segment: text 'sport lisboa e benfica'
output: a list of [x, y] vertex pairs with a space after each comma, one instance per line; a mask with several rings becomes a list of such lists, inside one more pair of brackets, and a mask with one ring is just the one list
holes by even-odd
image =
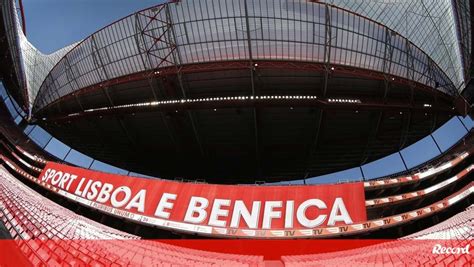
[[[377, 245], [345, 254], [310, 255], [330, 248], [307, 246], [296, 256], [279, 246], [264, 256], [250, 257], [252, 246], [236, 246], [240, 259], [215, 248], [213, 252], [180, 248], [162, 242], [146, 243], [157, 262], [186, 257], [185, 265], [245, 262], [258, 267], [268, 255], [290, 266], [306, 262], [336, 266], [353, 265], [374, 251], [383, 251], [379, 260], [410, 264], [419, 263], [433, 255], [457, 255], [441, 259], [446, 264], [456, 261], [468, 262], [473, 233], [473, 130], [472, 37], [471, 16], [474, 6], [467, 0], [452, 1], [252, 0], [180, 0], [165, 2], [133, 13], [102, 28], [86, 38], [48, 55], [38, 51], [28, 40], [22, 0], [1, 0], [0, 56], [0, 238], [15, 239], [28, 261], [48, 263], [51, 254], [35, 243], [23, 246], [20, 241], [75, 240], [137, 240], [149, 238], [209, 238], [254, 241], [249, 239], [340, 239], [397, 239], [391, 246]], [[139, 241], [125, 250], [122, 244], [109, 243], [111, 260], [139, 251]], [[449, 239], [460, 243], [406, 245], [405, 241], [417, 239]], [[91, 253], [69, 255], [85, 263], [104, 258]], [[384, 257], [402, 251], [414, 252], [405, 258]], [[73, 250], [65, 241], [65, 255]]]

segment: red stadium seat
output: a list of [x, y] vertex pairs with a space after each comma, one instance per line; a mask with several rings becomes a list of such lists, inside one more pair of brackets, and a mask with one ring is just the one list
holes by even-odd
[[[222, 266], [263, 266], [263, 257], [259, 256], [235, 255], [202, 251], [178, 247], [157, 242], [138, 240], [141, 238], [108, 227], [78, 215], [41, 196], [17, 180], [2, 167], [0, 167], [0, 218], [14, 239], [24, 240], [20, 246], [21, 250], [33, 265], [46, 264], [50, 266], [58, 266], [62, 262], [66, 262], [70, 265], [108, 266], [114, 263], [121, 265], [147, 265], [162, 264], [167, 267], [175, 264], [201, 266], [217, 265]], [[95, 243], [89, 240], [111, 240]]]
[[447, 220], [436, 225], [398, 240], [361, 248], [336, 252], [307, 255], [287, 256], [281, 257], [286, 266], [364, 266], [368, 265], [373, 266], [419, 266], [424, 265], [431, 266], [435, 265], [444, 266], [471, 266], [473, 259], [469, 254], [455, 254], [437, 255], [432, 253], [433, 246], [439, 243], [441, 239], [447, 242], [440, 242], [444, 245], [449, 245], [455, 247], [462, 247], [472, 242], [474, 235], [474, 206], [471, 207]]

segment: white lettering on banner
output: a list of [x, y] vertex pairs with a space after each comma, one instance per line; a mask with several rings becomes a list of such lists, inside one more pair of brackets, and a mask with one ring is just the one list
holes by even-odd
[[[206, 219], [207, 215], [206, 209], [209, 203], [209, 201], [205, 198], [192, 196], [188, 206], [184, 220], [185, 222], [194, 223], [201, 223]], [[196, 217], [194, 217], [194, 212], [200, 214]]]
[[[154, 216], [155, 220], [170, 219], [177, 223], [206, 224], [210, 226], [255, 229], [273, 229], [277, 226], [286, 229], [293, 229], [297, 223], [297, 227], [316, 228], [327, 222], [327, 226], [334, 226], [339, 223], [352, 224], [353, 222], [342, 197], [334, 197], [330, 200], [324, 200], [316, 198], [305, 199], [255, 201], [238, 199], [223, 199], [189, 195], [180, 201], [178, 194], [163, 192], [157, 203], [146, 203], [147, 189], [137, 189], [132, 186], [122, 185], [118, 186], [115, 182], [105, 182], [110, 180], [97, 178], [93, 179], [83, 177], [79, 179], [77, 175], [72, 174], [67, 171], [63, 171], [47, 168], [39, 180], [50, 186], [67, 191], [84, 201], [104, 208], [108, 206], [113, 209], [120, 209], [113, 213], [130, 218], [136, 212], [145, 213], [137, 216]], [[307, 212], [308, 208], [314, 208], [318, 211], [315, 217], [308, 218]], [[156, 205], [154, 209], [147, 209], [148, 204]], [[180, 217], [173, 216], [174, 208]]]
[[226, 225], [226, 221], [224, 220], [219, 220], [219, 216], [223, 216], [227, 217], [229, 212], [228, 210], [224, 210], [220, 208], [224, 206], [229, 206], [231, 202], [229, 199], [215, 199], [211, 212], [208, 225], [221, 227], [225, 227]]
[[464, 247], [445, 247], [440, 244], [437, 244], [433, 247], [432, 252], [434, 254], [470, 254], [470, 244], [468, 244]]
[[293, 228], [293, 220], [294, 214], [293, 216], [294, 210], [294, 201], [290, 200], [288, 200], [286, 205], [285, 222], [285, 228]]
[[252, 205], [252, 209], [250, 213], [242, 200], [236, 200], [234, 206], [230, 227], [234, 228], [238, 228], [240, 223], [240, 217], [242, 217], [247, 225], [249, 229], [254, 229], [258, 228], [258, 218], [259, 218], [261, 202], [259, 201], [254, 201]]
[[176, 200], [177, 196], [176, 194], [164, 193], [161, 198], [155, 212], [155, 216], [167, 219], [170, 217], [170, 213], [164, 210], [167, 209], [172, 209], [174, 204], [174, 203], [168, 201], [171, 200]]
[[[118, 188], [112, 193], [111, 200], [111, 202], [112, 206], [117, 207], [121, 207], [125, 205], [129, 200], [131, 196], [131, 189], [125, 186], [122, 186]], [[117, 200], [120, 198], [118, 197], [121, 192], [122, 194], [123, 192], [124, 196], [122, 200]]]
[[277, 208], [281, 208], [282, 206], [282, 201], [266, 201], [265, 203], [263, 219], [263, 223], [262, 228], [265, 229], [271, 229], [271, 223], [272, 219], [277, 218], [281, 218], [281, 211], [275, 211], [272, 209]]
[[121, 186], [114, 189], [114, 185], [107, 183], [103, 183], [99, 181], [88, 180], [85, 184], [86, 178], [82, 178], [79, 182], [74, 194], [83, 198], [100, 203], [106, 203], [110, 200], [112, 207], [116, 208], [120, 208], [124, 207], [125, 210], [135, 209], [140, 212], [145, 212], [145, 207], [146, 191], [144, 188], [137, 193], [132, 196], [132, 192], [130, 188], [126, 186]]
[[[319, 214], [316, 218], [311, 220], [306, 217], [306, 210], [313, 206], [321, 210], [327, 209], [326, 203], [319, 199], [310, 199], [305, 201], [298, 206], [296, 217], [298, 222], [303, 226], [307, 228], [314, 228], [320, 226], [328, 219], [328, 225], [333, 226], [340, 222], [347, 224], [351, 224], [353, 222], [347, 210], [342, 198], [336, 198], [331, 208], [330, 214]], [[230, 227], [235, 228], [239, 228], [241, 217], [249, 229], [257, 229], [259, 224], [259, 217], [261, 201], [253, 201], [251, 212], [242, 200], [236, 200], [233, 207], [231, 216]], [[205, 221], [208, 216], [207, 208], [210, 202], [205, 198], [192, 196], [184, 220], [191, 223], [201, 223]], [[228, 217], [230, 211], [221, 207], [231, 207], [231, 200], [225, 199], [214, 199], [209, 218], [208, 225], [222, 227], [227, 227], [227, 221], [218, 217]], [[272, 220], [282, 220], [282, 215], [283, 201], [265, 201], [261, 229], [272, 229]], [[285, 229], [293, 228], [294, 208], [294, 201], [290, 200], [286, 202], [284, 221]]]
[[144, 212], [145, 208], [146, 191], [145, 189], [141, 189], [132, 199], [127, 205], [127, 206], [124, 208], [128, 210], [134, 208], [135, 208], [140, 212]]
[[346, 224], [352, 224], [353, 222], [348, 212], [342, 199], [343, 198], [336, 198], [334, 203], [329, 217], [328, 226], [333, 226], [338, 222], [342, 222], [342, 221]]
[[91, 191], [88, 192], [86, 196], [87, 199], [92, 200], [97, 197], [98, 191], [98, 187], [99, 189], [102, 185], [103, 184], [99, 181], [95, 181], [97, 182], [92, 183], [91, 187]]
[[[55, 186], [58, 185], [57, 187], [68, 191], [73, 181], [77, 179], [78, 177], [77, 175], [73, 175], [69, 173], [65, 173], [61, 172], [62, 171], [56, 172], [56, 170], [51, 169], [47, 169], [45, 173], [41, 179], [41, 181], [46, 182], [48, 182], [51, 178], [51, 185]], [[52, 179], [53, 177], [57, 177], [57, 179]]]
[[101, 203], [105, 203], [109, 200], [110, 196], [110, 193], [113, 189], [113, 185], [108, 183], [105, 183], [101, 189], [101, 190], [97, 198], [97, 201]]
[[322, 201], [318, 199], [309, 199], [304, 202], [298, 207], [297, 212], [297, 219], [301, 225], [302, 225], [308, 228], [313, 228], [318, 226], [322, 224], [325, 220], [327, 216], [328, 215], [318, 215], [315, 219], [311, 220], [309, 220], [306, 216], [306, 211], [310, 206], [314, 206], [321, 210], [321, 209], [325, 209], [327, 208], [326, 204]]

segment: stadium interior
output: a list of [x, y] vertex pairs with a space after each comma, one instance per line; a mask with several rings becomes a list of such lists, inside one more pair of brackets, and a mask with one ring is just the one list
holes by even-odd
[[[195, 10], [191, 1], [172, 1], [135, 13], [100, 30], [84, 40], [48, 58], [35, 50], [22, 50], [26, 38], [22, 33], [21, 13], [16, 1], [2, 0], [0, 32], [0, 239], [15, 240], [22, 258], [34, 266], [68, 263], [72, 266], [150, 265], [251, 266], [339, 266], [380, 264], [403, 265], [455, 264], [466, 267], [473, 261], [470, 255], [446, 255], [433, 259], [426, 254], [438, 240], [448, 240], [459, 247], [471, 243], [474, 231], [474, 128], [471, 38], [460, 40], [464, 79], [462, 83], [421, 46], [383, 21], [378, 21], [336, 1], [279, 1], [305, 10], [305, 14], [320, 12], [318, 24], [328, 39], [318, 49], [343, 49], [345, 45], [333, 40], [349, 25], [340, 16], [380, 29], [385, 41], [379, 69], [361, 66], [348, 59], [334, 60], [324, 52], [323, 61], [302, 60], [311, 42], [295, 47], [305, 51], [283, 58], [274, 47], [296, 45], [287, 39], [274, 42], [263, 35], [264, 21], [256, 22], [264, 7], [249, 12], [258, 0], [240, 0], [246, 13], [235, 17], [247, 23], [247, 32], [238, 29], [241, 22], [234, 22], [242, 37], [234, 40], [204, 32], [209, 18], [193, 14], [195, 21], [180, 16], [182, 10]], [[392, 241], [359, 248], [317, 254], [287, 255], [272, 260], [258, 254], [235, 254], [168, 244], [155, 239], [256, 239], [257, 235], [206, 234], [137, 222], [84, 204], [57, 192], [39, 179], [49, 162], [133, 178], [173, 180], [181, 184], [251, 185], [256, 187], [275, 186], [287, 187], [353, 183], [363, 184], [367, 220], [348, 225], [313, 229], [311, 239], [388, 239]], [[454, 8], [460, 33], [473, 34], [470, 26], [472, 7], [460, 0]], [[238, 57], [232, 52], [208, 52], [221, 49], [216, 43], [229, 41], [231, 48], [248, 39], [245, 55]], [[143, 61], [144, 69], [132, 66], [141, 58], [125, 48], [130, 42], [154, 55]], [[51, 65], [44, 75], [23, 60], [37, 57]], [[307, 22], [286, 16], [273, 27], [302, 27]], [[184, 42], [182, 29], [186, 23], [196, 23], [193, 34]], [[136, 22], [137, 37], [141, 32], [142, 41], [132, 38], [126, 27]], [[352, 38], [358, 39], [365, 28], [354, 25]], [[370, 54], [353, 43], [360, 60]], [[90, 57], [92, 67], [82, 69], [81, 61]], [[287, 230], [278, 239], [297, 239]], [[176, 30], [168, 29], [171, 17], [176, 20]], [[199, 49], [191, 42], [201, 34]], [[429, 66], [429, 72], [416, 71], [423, 64]], [[269, 56], [257, 48], [268, 47]], [[112, 71], [120, 61], [122, 71]], [[58, 245], [50, 240], [69, 240]], [[409, 57], [416, 58], [410, 68]], [[391, 64], [404, 67], [397, 71]], [[226, 12], [222, 18], [234, 17]]]

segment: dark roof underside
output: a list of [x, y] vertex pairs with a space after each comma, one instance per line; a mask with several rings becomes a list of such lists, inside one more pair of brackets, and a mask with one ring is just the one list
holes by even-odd
[[[320, 175], [360, 165], [390, 154], [421, 139], [448, 120], [451, 115], [447, 112], [434, 112], [418, 110], [389, 108], [358, 109], [357, 107], [327, 108], [316, 106], [293, 105], [289, 101], [287, 105], [269, 106], [217, 106], [208, 105], [191, 109], [173, 109], [117, 113], [58, 120], [47, 120], [41, 123], [54, 136], [76, 149], [97, 159], [131, 171], [167, 178], [183, 177], [193, 179], [204, 179], [208, 182], [219, 183], [251, 183], [257, 180], [274, 181], [289, 180]], [[187, 98], [251, 95], [251, 79], [249, 70], [228, 70], [217, 72], [186, 74], [182, 76], [183, 89]], [[254, 77], [256, 95], [323, 95], [324, 74], [301, 71], [258, 70]], [[334, 73], [328, 78], [327, 97], [361, 98], [368, 97], [410, 102], [410, 91], [408, 87], [394, 84], [390, 85], [385, 99], [386, 86], [384, 82]], [[163, 78], [155, 78], [108, 87], [108, 93], [114, 105], [183, 98], [177, 75]], [[83, 109], [109, 106], [110, 102], [104, 90], [95, 90], [52, 106], [42, 114], [48, 118], [57, 114], [68, 114], [81, 111], [80, 102]], [[412, 103], [431, 103], [435, 101], [432, 94], [415, 90]], [[439, 97], [438, 102], [445, 101]]]

